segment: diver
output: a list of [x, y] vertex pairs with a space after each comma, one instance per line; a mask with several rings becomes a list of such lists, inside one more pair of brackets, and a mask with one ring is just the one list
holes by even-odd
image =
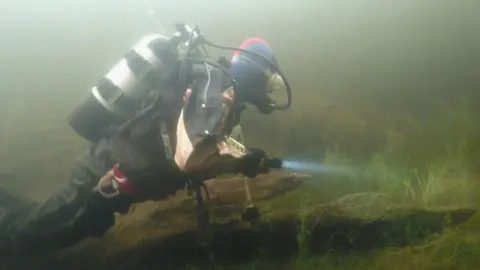
[[172, 48], [171, 39], [158, 35], [151, 35], [140, 40], [111, 71], [95, 85], [88, 96], [69, 117], [69, 122], [76, 132], [93, 144], [78, 157], [65, 186], [42, 203], [36, 204], [25, 202], [0, 189], [0, 254], [36, 254], [49, 252], [70, 246], [88, 237], [100, 237], [115, 223], [114, 213], [126, 214], [132, 204], [149, 200], [161, 200], [188, 185], [198, 189], [204, 181], [223, 173], [240, 173], [249, 177], [268, 172], [269, 168], [263, 164], [266, 157], [264, 150], [251, 149], [243, 153], [231, 146], [225, 136], [239, 125], [240, 115], [248, 103], [254, 106], [262, 113], [269, 114], [277, 108], [284, 109], [288, 107], [275, 104], [268, 94], [286, 85], [279, 71], [277, 61], [268, 43], [259, 38], [248, 38], [234, 54], [233, 59], [224, 65], [234, 79], [228, 79], [221, 65], [206, 61], [193, 63], [188, 70], [189, 83], [179, 71], [183, 63], [178, 57], [177, 51]]

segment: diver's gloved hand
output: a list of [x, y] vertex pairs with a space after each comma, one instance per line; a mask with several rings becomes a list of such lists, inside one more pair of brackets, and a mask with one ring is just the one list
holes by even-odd
[[175, 175], [174, 173], [175, 168], [166, 168], [158, 166], [152, 167], [145, 167], [140, 169], [134, 168], [128, 164], [122, 163], [114, 165], [112, 169], [101, 179], [96, 187], [92, 190], [99, 193], [106, 198], [114, 198], [122, 194], [134, 198], [134, 200], [139, 202], [149, 200], [161, 200], [172, 194], [182, 186], [178, 180], [168, 175]]
[[260, 149], [254, 148], [250, 148], [247, 155], [246, 155], [241, 159], [240, 164], [239, 172], [250, 178], [255, 178], [258, 174], [267, 173], [269, 170], [267, 166], [266, 167], [264, 162], [267, 158], [265, 151]]
[[137, 168], [133, 168], [128, 164], [120, 163], [119, 167], [125, 178], [132, 187], [128, 190], [130, 195], [132, 195], [140, 201], [149, 200], [155, 201], [164, 199], [183, 186], [174, 175], [177, 175], [176, 168], [165, 166], [150, 166], [139, 169]]

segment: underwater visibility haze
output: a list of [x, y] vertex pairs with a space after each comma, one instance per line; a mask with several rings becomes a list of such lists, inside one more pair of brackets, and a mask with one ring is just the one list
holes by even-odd
[[[474, 270], [480, 263], [480, 220], [476, 211], [480, 201], [480, 120], [480, 31], [480, 1], [417, 0], [395, 1], [361, 0], [284, 1], [154, 0], [68, 0], [19, 0], [0, 2], [0, 60], [0, 186], [28, 200], [42, 201], [65, 184], [77, 156], [89, 145], [69, 127], [65, 118], [90, 90], [142, 35], [157, 32], [170, 36], [175, 22], [181, 21], [199, 26], [210, 41], [235, 47], [248, 37], [261, 37], [270, 44], [293, 89], [292, 109], [265, 116], [250, 107], [242, 120], [246, 146], [263, 148], [273, 156], [284, 157], [283, 168], [299, 174], [298, 179], [274, 180], [277, 172], [258, 181], [268, 186], [275, 180], [286, 185], [269, 189], [252, 183], [252, 195], [262, 214], [263, 226], [258, 230], [226, 228], [228, 222], [238, 219], [238, 213], [222, 205], [222, 211], [212, 212], [218, 225], [216, 256], [200, 256], [193, 247], [185, 248], [193, 236], [180, 233], [191, 228], [191, 216], [195, 210], [182, 205], [177, 208], [150, 202], [138, 205], [102, 238], [85, 241], [61, 253], [49, 269], [278, 269], [455, 269]], [[231, 205], [244, 204], [242, 200], [232, 199]], [[229, 59], [232, 52], [217, 51]], [[183, 259], [165, 262], [177, 255]]]

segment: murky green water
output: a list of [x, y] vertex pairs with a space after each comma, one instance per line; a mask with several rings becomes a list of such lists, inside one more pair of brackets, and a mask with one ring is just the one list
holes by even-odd
[[[466, 94], [473, 100], [478, 97], [480, 66], [480, 18], [477, 13], [480, 4], [473, 1], [317, 1], [304, 0], [291, 2], [271, 1], [151, 1], [157, 8], [161, 21], [166, 25], [178, 19], [199, 24], [211, 40], [235, 45], [248, 36], [261, 36], [268, 40], [277, 52], [279, 60], [295, 89], [293, 110], [267, 119], [250, 112], [245, 127], [247, 138], [253, 145], [267, 148], [278, 154], [297, 149], [324, 149], [325, 142], [332, 143], [337, 135], [350, 131], [349, 126], [356, 125], [368, 131], [369, 117], [401, 112], [432, 113], [429, 104], [438, 99], [447, 99]], [[42, 199], [64, 182], [77, 153], [86, 145], [66, 124], [65, 117], [82, 96], [123, 54], [141, 35], [155, 29], [143, 5], [138, 1], [78, 1], [34, 1], [20, 0], [0, 4], [0, 31], [2, 35], [0, 46], [0, 107], [0, 173], [11, 173], [13, 177], [2, 180], [1, 185], [37, 200]], [[327, 119], [334, 124], [324, 125], [321, 119]], [[301, 125], [305, 119], [309, 125]], [[352, 148], [361, 147], [351, 143]]]

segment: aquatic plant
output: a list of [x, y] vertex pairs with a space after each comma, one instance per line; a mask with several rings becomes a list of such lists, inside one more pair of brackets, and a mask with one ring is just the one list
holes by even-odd
[[[264, 206], [264, 210], [292, 207], [300, 207], [299, 214], [301, 218], [311, 203], [327, 201], [347, 193], [366, 191], [374, 191], [384, 194], [401, 203], [417, 205], [428, 208], [447, 205], [454, 206], [469, 204], [480, 205], [479, 197], [474, 195], [480, 190], [475, 177], [479, 148], [475, 139], [480, 131], [480, 126], [473, 112], [467, 107], [467, 103], [464, 99], [461, 103], [440, 106], [433, 118], [419, 119], [411, 115], [402, 116], [393, 124], [388, 124], [382, 129], [386, 139], [380, 150], [372, 154], [363, 168], [362, 175], [354, 174], [341, 179], [337, 176], [323, 176], [317, 181], [308, 182], [304, 189], [296, 190], [286, 196], [272, 200]], [[331, 252], [320, 255], [308, 255], [306, 248], [310, 234], [305, 223], [301, 222], [298, 238], [300, 246], [298, 258], [289, 264], [280, 264], [259, 259], [242, 265], [223, 267], [219, 265], [214, 269], [329, 269], [407, 270], [416, 269], [474, 269], [480, 262], [480, 240], [477, 227], [480, 221], [477, 216], [458, 229], [449, 229], [439, 235], [434, 235], [419, 243], [415, 242], [416, 228], [411, 226], [411, 245], [399, 248], [390, 248], [364, 252], [335, 253]], [[335, 146], [325, 151], [323, 162], [330, 164], [353, 164], [348, 158], [348, 154], [340, 152], [337, 141]], [[450, 220], [445, 220], [446, 225]]]

